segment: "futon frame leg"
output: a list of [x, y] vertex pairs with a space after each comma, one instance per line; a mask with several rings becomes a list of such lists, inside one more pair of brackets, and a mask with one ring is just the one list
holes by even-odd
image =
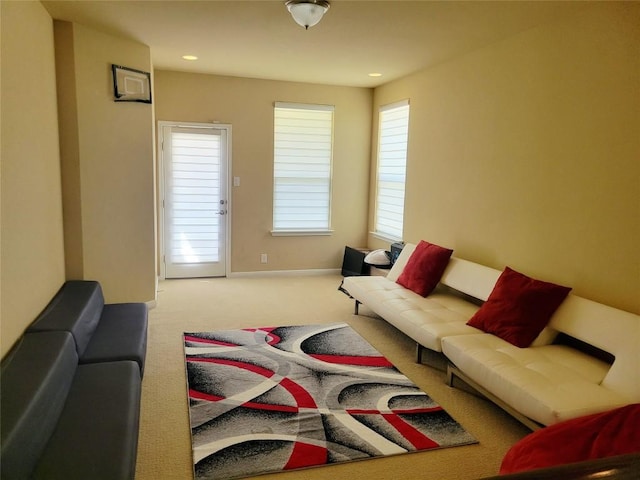
[[422, 363], [422, 356], [423, 348], [424, 348], [421, 344], [417, 343], [416, 344], [416, 363]]
[[452, 367], [450, 366], [452, 365], [448, 365], [447, 368], [447, 377], [446, 381], [448, 386], [451, 387], [455, 386], [454, 385], [454, 372]]
[[355, 307], [354, 311], [355, 315], [358, 315], [359, 313], [359, 306], [361, 302], [360, 302], [357, 300], [355, 300]]

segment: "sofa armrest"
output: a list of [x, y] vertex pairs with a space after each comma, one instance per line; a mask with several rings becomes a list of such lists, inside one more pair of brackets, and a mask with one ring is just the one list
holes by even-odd
[[78, 355], [82, 356], [99, 322], [104, 304], [104, 297], [99, 283], [95, 281], [76, 280], [66, 282], [44, 310], [27, 330], [29, 332], [62, 331], [69, 331], [74, 338]]

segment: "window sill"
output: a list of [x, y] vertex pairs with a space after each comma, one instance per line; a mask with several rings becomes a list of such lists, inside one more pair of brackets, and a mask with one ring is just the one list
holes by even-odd
[[333, 234], [334, 230], [325, 230], [321, 229], [315, 230], [271, 230], [270, 232], [272, 236], [328, 236]]
[[401, 242], [403, 242], [401, 238], [394, 237], [380, 233], [376, 232], [369, 232], [374, 238], [385, 241], [390, 243]]

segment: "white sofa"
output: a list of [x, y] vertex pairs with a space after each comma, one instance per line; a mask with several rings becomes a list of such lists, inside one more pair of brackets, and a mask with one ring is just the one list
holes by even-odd
[[521, 348], [466, 324], [491, 293], [501, 271], [452, 256], [436, 290], [427, 297], [423, 297], [399, 285], [396, 281], [416, 246], [408, 243], [387, 276], [345, 277], [344, 287], [356, 301], [356, 315], [359, 304], [363, 304], [417, 342], [418, 362], [425, 348], [443, 355], [447, 361], [448, 381], [452, 386], [455, 376], [460, 378], [503, 408], [532, 429], [589, 414], [608, 410], [631, 403], [640, 402], [640, 316], [610, 307], [570, 294], [556, 311], [548, 325], [528, 348]]

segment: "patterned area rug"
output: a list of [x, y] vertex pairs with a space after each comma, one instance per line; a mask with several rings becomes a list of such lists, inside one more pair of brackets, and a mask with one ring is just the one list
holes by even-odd
[[274, 472], [467, 444], [478, 443], [449, 414], [416, 386], [348, 325], [342, 324], [274, 327], [184, 334], [194, 469], [195, 479], [230, 479]]

